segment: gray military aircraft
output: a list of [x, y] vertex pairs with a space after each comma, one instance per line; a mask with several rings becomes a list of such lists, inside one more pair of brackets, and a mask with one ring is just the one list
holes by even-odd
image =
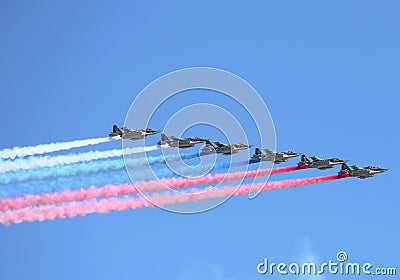
[[199, 137], [179, 138], [172, 136], [169, 137], [164, 134], [161, 134], [161, 139], [158, 143], [158, 145], [162, 148], [176, 147], [179, 148], [188, 148], [193, 147], [197, 144], [207, 141], [206, 139], [199, 138]]
[[352, 165], [350, 168], [346, 163], [342, 163], [342, 166], [341, 170], [337, 173], [340, 175], [347, 174], [352, 177], [356, 177], [361, 179], [365, 179], [373, 176], [378, 173], [386, 172], [389, 169], [386, 169], [374, 166], [370, 166], [364, 167], [362, 168], [355, 165]]
[[300, 156], [300, 154], [299, 153], [295, 153], [291, 151], [281, 152], [275, 152], [268, 149], [264, 149], [264, 150], [266, 154], [265, 154], [258, 148], [256, 148], [255, 151], [254, 156], [253, 154], [252, 159], [260, 159], [263, 161], [268, 161], [273, 162], [277, 164], [284, 162], [287, 162], [289, 158]]
[[159, 130], [153, 130], [148, 128], [144, 129], [136, 130], [125, 127], [120, 128], [116, 125], [113, 125], [113, 129], [111, 133], [109, 133], [110, 138], [111, 137], [115, 137], [119, 136], [123, 139], [137, 140], [144, 139], [146, 136], [155, 134], [159, 133]]
[[333, 166], [347, 162], [347, 160], [342, 160], [337, 158], [321, 159], [314, 156], [310, 156], [310, 157], [312, 161], [311, 161], [304, 155], [302, 155], [301, 158], [300, 162], [298, 164], [299, 167], [309, 166], [307, 167], [311, 168], [316, 168], [322, 170], [333, 168]]
[[213, 143], [208, 140], [206, 140], [206, 144], [201, 150], [200, 155], [204, 155], [214, 153], [220, 153], [225, 155], [229, 155], [233, 154], [238, 153], [238, 151], [246, 149], [248, 149], [253, 146], [251, 145], [246, 145], [241, 143], [228, 145], [220, 143], [221, 142], [215, 142]]

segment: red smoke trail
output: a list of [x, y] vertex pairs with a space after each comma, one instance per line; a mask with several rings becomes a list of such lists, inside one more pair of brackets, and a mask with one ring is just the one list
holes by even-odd
[[290, 167], [284, 167], [269, 169], [271, 168], [240, 172], [230, 173], [226, 173], [213, 175], [209, 174], [200, 178], [180, 179], [173, 178], [169, 179], [161, 179], [160, 182], [172, 188], [181, 188], [190, 185], [208, 184], [215, 183], [222, 181], [238, 180], [245, 178], [251, 178], [259, 176], [263, 176], [293, 171], [307, 168], [309, 167], [288, 166]]
[[265, 176], [269, 174], [275, 174], [293, 171], [306, 168], [304, 167], [290, 166], [271, 169], [264, 169], [230, 173], [217, 174], [213, 175], [209, 174], [199, 178], [188, 178], [190, 179], [180, 178], [162, 179], [158, 181], [141, 182], [133, 184], [107, 185], [100, 188], [92, 186], [87, 189], [82, 189], [74, 191], [70, 191], [70, 190], [52, 193], [45, 193], [38, 195], [26, 195], [22, 197], [0, 199], [0, 211], [4, 212], [10, 209], [19, 209], [30, 206], [37, 206], [45, 204], [55, 204], [70, 201], [90, 199], [98, 197], [108, 198], [108, 197], [131, 194], [137, 193], [139, 189], [141, 192], [152, 191], [159, 191], [166, 190], [170, 188], [184, 188], [182, 187], [204, 184], [211, 184], [223, 181], [237, 180], [245, 178], [252, 178], [258, 176]]
[[[7, 225], [11, 223], [20, 223], [25, 221], [32, 222], [36, 221], [53, 220], [56, 218], [62, 218], [80, 216], [84, 216], [90, 213], [107, 213], [111, 211], [122, 211], [130, 208], [133, 209], [166, 205], [166, 204], [181, 203], [191, 201], [196, 201], [214, 198], [225, 197], [231, 195], [243, 195], [249, 192], [253, 184], [249, 184], [238, 187], [236, 186], [217, 188], [206, 188], [207, 191], [199, 192], [199, 190], [193, 190], [189, 193], [155, 194], [150, 197], [151, 202], [142, 197], [128, 197], [120, 198], [116, 197], [100, 200], [92, 199], [79, 202], [70, 202], [57, 205], [46, 205], [38, 207], [26, 208], [8, 211], [0, 215], [0, 223]], [[264, 191], [324, 182], [337, 179], [348, 177], [348, 175], [331, 175], [311, 178], [307, 178], [270, 182], [263, 184], [258, 184]]]

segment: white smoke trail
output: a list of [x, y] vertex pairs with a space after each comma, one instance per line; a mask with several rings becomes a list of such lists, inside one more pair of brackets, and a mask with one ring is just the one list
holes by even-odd
[[82, 140], [78, 140], [67, 142], [61, 142], [46, 144], [42, 144], [35, 146], [19, 147], [15, 147], [11, 149], [5, 149], [0, 151], [0, 159], [14, 159], [18, 157], [22, 157], [41, 154], [64, 150], [68, 150], [74, 148], [82, 147], [90, 145], [94, 145], [103, 143], [115, 140], [120, 139], [120, 137], [104, 137], [100, 138], [95, 138]]
[[11, 172], [9, 171], [26, 170], [42, 167], [50, 167], [59, 165], [70, 164], [81, 162], [86, 162], [94, 160], [104, 159], [122, 156], [124, 154], [132, 154], [145, 152], [155, 150], [159, 148], [156, 146], [149, 146], [147, 147], [140, 147], [120, 149], [101, 151], [91, 151], [83, 153], [67, 154], [69, 155], [49, 156], [33, 157], [25, 158], [20, 158], [13, 161], [0, 161], [0, 173]]

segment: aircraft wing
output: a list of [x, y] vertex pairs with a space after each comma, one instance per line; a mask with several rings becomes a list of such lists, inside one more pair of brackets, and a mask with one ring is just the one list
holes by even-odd
[[274, 154], [276, 153], [271, 150], [267, 148], [264, 148], [266, 149], [262, 149], [268, 154]]
[[135, 130], [132, 130], [128, 131], [124, 131], [123, 135], [121, 136], [125, 139], [138, 139], [143, 138], [142, 132], [140, 131]]
[[228, 147], [228, 145], [223, 144], [219, 142], [214, 142], [216, 146], [217, 144], [217, 147]]
[[235, 154], [239, 152], [236, 150], [228, 150], [223, 152], [222, 153], [222, 154], [227, 155]]
[[125, 127], [123, 127], [123, 131], [126, 133], [138, 133], [142, 131], [139, 130], [132, 129]]
[[354, 170], [360, 170], [364, 168], [361, 168], [355, 165], [353, 165], [350, 167]]
[[176, 136], [170, 136], [170, 140], [171, 139], [174, 141], [179, 141], [183, 140], [183, 139], [175, 137]]
[[322, 161], [322, 159], [315, 156], [310, 156], [310, 158], [314, 161]]

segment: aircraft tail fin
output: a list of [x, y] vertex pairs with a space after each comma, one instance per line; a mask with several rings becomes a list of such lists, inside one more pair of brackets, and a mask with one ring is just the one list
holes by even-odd
[[212, 146], [214, 149], [216, 148], [214, 144], [209, 140], [207, 138], [206, 143], [206, 145]]
[[312, 162], [307, 158], [307, 156], [303, 154], [301, 157], [301, 161], [302, 163], [306, 163], [307, 164]]
[[161, 140], [164, 141], [169, 141], [171, 140], [167, 137], [169, 136], [166, 136], [163, 132], [161, 135]]
[[351, 171], [351, 169], [346, 163], [342, 163], [341, 166], [341, 170], [346, 171]]
[[344, 174], [351, 174], [349, 173], [353, 170], [345, 163], [342, 163], [341, 166], [341, 168], [339, 172], [338, 173], [339, 175]]
[[117, 125], [113, 125], [113, 133], [114, 133], [118, 134], [122, 136], [122, 131]]
[[262, 154], [261, 150], [258, 148], [255, 149], [255, 154], [253, 155], [259, 156], [263, 155]]

